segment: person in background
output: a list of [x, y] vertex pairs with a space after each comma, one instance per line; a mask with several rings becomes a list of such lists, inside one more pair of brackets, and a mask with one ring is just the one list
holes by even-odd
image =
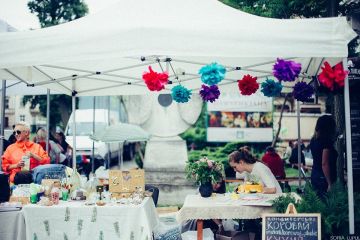
[[266, 148], [266, 151], [263, 157], [262, 158], [262, 162], [269, 167], [274, 176], [278, 179], [284, 179], [286, 176], [284, 168], [284, 163], [280, 156], [278, 155], [273, 147], [270, 146]]
[[283, 161], [284, 159], [285, 163], [289, 163], [289, 160], [292, 152], [293, 146], [293, 142], [291, 141], [289, 141], [285, 151], [283, 155]]
[[[48, 153], [50, 157], [50, 163], [54, 164], [55, 162], [56, 164], [60, 162], [61, 147], [53, 141], [54, 140], [49, 139]], [[42, 146], [45, 151], [46, 151], [47, 132], [44, 128], [39, 128], [36, 133], [36, 142]]]
[[[16, 140], [15, 131], [9, 136], [8, 140], [9, 144], [12, 144], [16, 142]], [[15, 125], [13, 125], [12, 127], [13, 131], [15, 129]]]
[[269, 168], [265, 164], [258, 162], [255, 158], [249, 151], [244, 148], [241, 148], [237, 151], [232, 152], [229, 156], [229, 163], [232, 168], [236, 171], [241, 173], [246, 172], [258, 178], [263, 187], [263, 193], [270, 194], [278, 194], [283, 192], [278, 182], [273, 174]]
[[15, 125], [14, 132], [17, 141], [13, 144], [8, 147], [4, 153], [2, 157], [2, 167], [4, 172], [10, 174], [10, 182], [14, 182], [14, 178], [16, 173], [20, 172], [25, 165], [25, 163], [22, 159], [23, 156], [26, 156], [30, 158], [30, 170], [34, 168], [39, 165], [47, 164], [51, 161], [48, 155], [39, 144], [29, 141], [30, 132], [30, 128], [28, 124], [24, 122], [20, 122]]
[[317, 192], [319, 196], [323, 196], [326, 192], [330, 190], [331, 186], [336, 180], [337, 177], [336, 170], [337, 151], [335, 150], [334, 146], [336, 131], [336, 125], [335, 121], [332, 116], [328, 115], [324, 115], [318, 118], [315, 128], [315, 132], [310, 142], [310, 147], [313, 158], [313, 164], [311, 176], [311, 183], [314, 188]]
[[[296, 141], [294, 147], [292, 150], [291, 155], [289, 159], [289, 161], [296, 169], [298, 166], [298, 144]], [[300, 152], [301, 156], [301, 166], [305, 165], [305, 157], [303, 152], [304, 146], [304, 144], [301, 144], [301, 148]]]
[[61, 147], [62, 148], [61, 153], [65, 155], [66, 157], [66, 159], [61, 163], [68, 166], [71, 162], [72, 153], [73, 149], [72, 148], [66, 141], [66, 139], [64, 133], [59, 129], [56, 130], [55, 138], [57, 142]]

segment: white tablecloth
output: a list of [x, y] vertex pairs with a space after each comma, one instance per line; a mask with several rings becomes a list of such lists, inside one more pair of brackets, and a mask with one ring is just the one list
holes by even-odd
[[47, 207], [35, 205], [26, 205], [23, 209], [26, 225], [26, 234], [28, 240], [42, 240], [49, 239], [54, 240], [58, 239], [65, 240], [79, 239], [89, 240], [93, 239], [100, 240], [111, 240], [115, 239], [126, 240], [152, 240], [152, 232], [158, 223], [158, 218], [154, 204], [152, 200], [146, 197], [140, 205], [113, 205], [115, 206], [106, 205], [101, 207], [97, 206], [85, 206], [83, 202], [62, 202], [58, 205]]
[[0, 212], [0, 239], [3, 240], [24, 240], [25, 238], [25, 222], [24, 217], [21, 211], [10, 211], [8, 212]]
[[273, 194], [258, 194], [259, 198], [251, 200], [246, 199], [247, 195], [240, 195], [240, 199], [232, 199], [230, 194], [220, 195], [219, 194], [214, 197], [203, 198], [199, 195], [188, 195], [186, 198], [183, 206], [178, 213], [177, 218], [178, 222], [182, 222], [186, 220], [195, 219], [204, 219], [202, 220], [211, 219], [252, 219], [261, 218], [262, 213], [269, 213], [274, 212], [271, 206], [271, 201], [280, 195]]

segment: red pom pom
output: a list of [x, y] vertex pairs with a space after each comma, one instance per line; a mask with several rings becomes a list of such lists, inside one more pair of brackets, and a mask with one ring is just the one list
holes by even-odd
[[150, 65], [149, 68], [149, 72], [144, 72], [142, 77], [145, 83], [150, 91], [160, 91], [165, 88], [165, 86], [168, 82], [168, 77], [169, 77], [168, 73], [164, 72], [165, 73], [158, 73], [153, 71]]
[[238, 86], [240, 91], [242, 95], [250, 95], [254, 93], [258, 90], [259, 86], [259, 85], [256, 80], [257, 80], [257, 77], [253, 77], [248, 74], [241, 79], [243, 80], [238, 80]]
[[348, 73], [348, 71], [344, 71], [343, 66], [341, 62], [337, 64], [332, 68], [329, 63], [326, 60], [324, 63], [324, 67], [321, 67], [322, 71], [318, 76], [318, 79], [321, 84], [332, 91], [336, 88], [339, 88], [344, 86], [344, 80]]

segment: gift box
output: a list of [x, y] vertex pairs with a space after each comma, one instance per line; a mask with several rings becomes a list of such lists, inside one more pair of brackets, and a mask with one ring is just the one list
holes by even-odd
[[217, 233], [216, 236], [215, 240], [249, 240], [249, 234], [247, 232], [233, 231], [223, 231], [225, 232]]

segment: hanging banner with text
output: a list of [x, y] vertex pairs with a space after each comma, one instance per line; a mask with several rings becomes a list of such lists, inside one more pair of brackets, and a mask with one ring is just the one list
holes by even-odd
[[243, 96], [238, 93], [221, 93], [220, 97], [216, 102], [207, 104], [208, 117], [207, 118], [207, 141], [212, 142], [229, 142], [233, 141], [244, 142], [271, 142], [273, 139], [273, 133], [272, 98], [266, 97], [259, 93], [254, 94], [250, 96]]

